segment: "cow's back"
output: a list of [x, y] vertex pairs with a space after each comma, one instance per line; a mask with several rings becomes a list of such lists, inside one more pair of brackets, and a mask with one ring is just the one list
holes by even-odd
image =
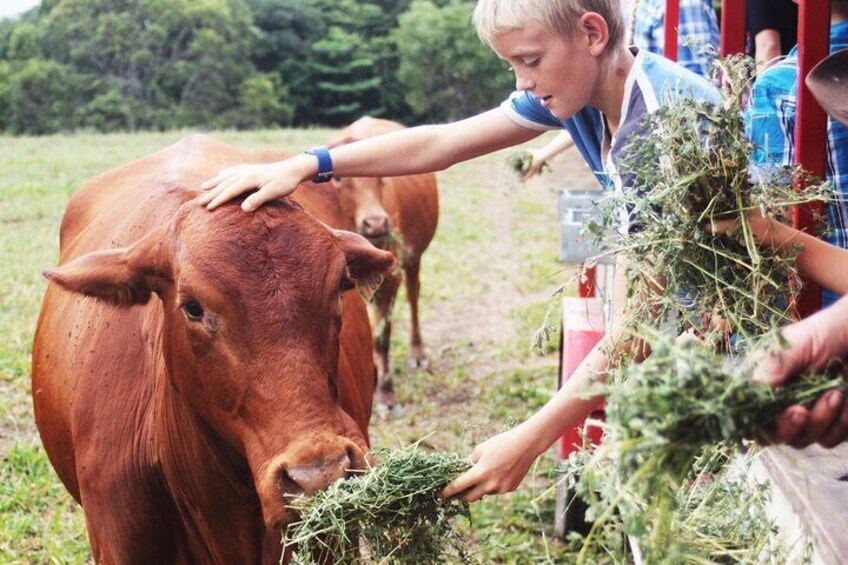
[[[36, 421], [49, 458], [69, 491], [80, 502], [78, 470], [86, 467], [85, 457], [129, 458], [150, 456], [144, 437], [137, 437], [140, 430], [146, 430], [151, 416], [156, 372], [161, 370], [161, 336], [162, 304], [158, 299], [141, 306], [119, 308], [59, 289], [58, 285], [49, 284], [43, 301], [33, 346], [32, 385]], [[195, 197], [200, 184], [226, 167], [244, 163], [272, 162], [286, 156], [280, 152], [251, 152], [224, 144], [205, 136], [190, 136], [167, 148], [90, 180], [71, 198], [60, 230], [60, 265], [91, 251], [128, 246], [156, 228], [166, 225], [183, 203]], [[339, 368], [340, 396], [344, 407], [367, 433], [373, 389], [373, 365], [370, 358], [371, 336], [363, 301], [354, 292], [345, 297]], [[305, 210], [332, 227], [342, 226], [336, 193], [329, 187], [310, 186], [298, 192], [296, 199]], [[75, 446], [86, 445], [88, 453], [80, 453]]]

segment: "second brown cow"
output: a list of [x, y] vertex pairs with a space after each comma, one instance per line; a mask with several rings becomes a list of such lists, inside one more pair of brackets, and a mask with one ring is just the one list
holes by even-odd
[[[426, 367], [426, 358], [420, 327], [418, 304], [420, 289], [420, 268], [422, 255], [429, 245], [436, 231], [439, 212], [437, 183], [434, 173], [398, 177], [370, 178], [342, 178], [335, 181], [348, 229], [358, 232], [378, 247], [393, 252], [398, 259], [401, 271], [388, 275], [374, 297], [372, 312], [375, 337], [374, 359], [377, 376], [376, 403], [378, 411], [394, 411], [399, 407], [393, 388], [389, 355], [392, 326], [392, 310], [401, 281], [405, 280], [411, 320], [409, 343], [409, 362], [418, 367]], [[346, 128], [330, 141], [330, 147], [353, 142], [403, 129], [403, 124], [364, 116]]]

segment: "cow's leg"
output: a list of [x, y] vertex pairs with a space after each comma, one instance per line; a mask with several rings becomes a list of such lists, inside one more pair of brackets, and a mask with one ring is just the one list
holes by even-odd
[[374, 334], [374, 363], [377, 380], [375, 396], [376, 406], [378, 413], [394, 412], [399, 408], [393, 388], [389, 358], [389, 354], [392, 326], [391, 316], [394, 303], [401, 281], [400, 273], [392, 273], [387, 275], [382, 284], [375, 294], [373, 302]]
[[405, 276], [407, 296], [409, 302], [411, 318], [411, 323], [409, 343], [409, 360], [411, 366], [421, 368], [427, 369], [427, 362], [420, 330], [418, 304], [420, 289], [420, 257], [411, 259], [404, 263], [403, 268]]

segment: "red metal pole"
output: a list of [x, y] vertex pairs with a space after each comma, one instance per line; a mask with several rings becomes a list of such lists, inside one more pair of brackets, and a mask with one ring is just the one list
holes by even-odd
[[676, 61], [678, 56], [678, 38], [679, 16], [679, 0], [666, 0], [664, 40], [663, 55], [672, 61]]
[[593, 298], [596, 294], [596, 267], [589, 267], [587, 268], [581, 265], [582, 272], [578, 278], [578, 284], [577, 295], [581, 298]]
[[[799, 3], [797, 116], [795, 130], [795, 161], [806, 171], [820, 178], [824, 178], [826, 170], [827, 116], [806, 86], [805, 78], [811, 69], [829, 53], [830, 0], [801, 0]], [[805, 279], [798, 305], [799, 314], [804, 318], [819, 310], [821, 306], [821, 288], [811, 281]], [[814, 234], [815, 230], [814, 218], [822, 212], [824, 207], [819, 203], [812, 205], [796, 206], [793, 212], [793, 223], [796, 228]]]
[[730, 55], [743, 53], [745, 45], [746, 23], [745, 8], [746, 0], [722, 0], [721, 26], [720, 55], [723, 57]]

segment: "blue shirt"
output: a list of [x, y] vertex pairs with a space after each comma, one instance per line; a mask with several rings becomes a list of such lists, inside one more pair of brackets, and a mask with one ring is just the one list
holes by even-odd
[[[719, 44], [719, 28], [715, 12], [712, 5], [712, 0], [679, 0], [678, 50], [677, 59], [681, 65], [702, 76], [708, 76], [712, 65], [713, 56], [700, 52], [702, 46], [709, 45], [717, 49]], [[635, 3], [632, 24], [634, 44], [653, 53], [662, 54], [664, 43], [666, 0], [631, 0]]]
[[[766, 175], [776, 167], [795, 164], [795, 135], [798, 65], [797, 46], [789, 52], [785, 60], [767, 69], [755, 81], [745, 115], [749, 138], [755, 146], [752, 156], [751, 169], [753, 175]], [[832, 119], [828, 119], [826, 177], [833, 183], [834, 201], [826, 207], [828, 233], [823, 239], [836, 246], [848, 249], [848, 127]], [[830, 42], [831, 53], [848, 47], [848, 21], [831, 25]], [[822, 305], [827, 306], [839, 297], [824, 290]]]
[[721, 98], [716, 88], [705, 79], [669, 60], [646, 51], [633, 48], [636, 57], [626, 80], [619, 129], [615, 136], [610, 136], [602, 113], [594, 107], [586, 106], [571, 117], [563, 120], [558, 119], [547, 109], [541, 106], [541, 101], [526, 91], [516, 91], [500, 105], [508, 117], [521, 126], [536, 130], [567, 129], [581, 154], [602, 185], [607, 190], [633, 186], [635, 179], [630, 176], [622, 176], [617, 173], [617, 166], [624, 150], [630, 142], [644, 136], [643, 119], [646, 114], [682, 99], [710, 100], [717, 103]]

